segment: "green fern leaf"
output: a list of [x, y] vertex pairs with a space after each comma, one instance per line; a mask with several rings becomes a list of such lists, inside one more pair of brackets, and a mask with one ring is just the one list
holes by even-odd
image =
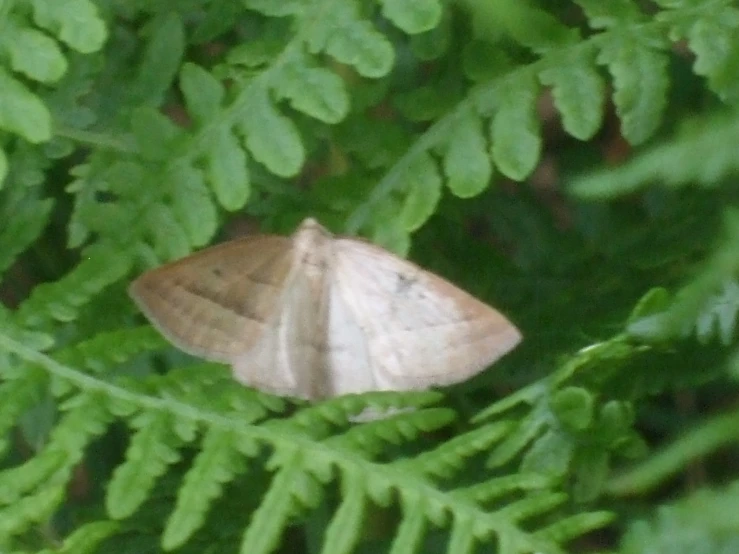
[[351, 428], [345, 434], [326, 439], [328, 444], [337, 445], [343, 448], [351, 448], [369, 455], [381, 452], [387, 444], [400, 444], [406, 440], [417, 438], [420, 433], [439, 429], [447, 425], [455, 418], [455, 414], [448, 409], [440, 408], [431, 408], [420, 411], [371, 422]]
[[33, 94], [21, 83], [0, 67], [0, 128], [18, 134], [30, 142], [38, 143], [51, 139], [51, 116], [46, 106], [38, 97]]
[[185, 48], [185, 32], [182, 20], [175, 12], [169, 12], [152, 22], [151, 31], [136, 77], [131, 84], [133, 104], [155, 106], [160, 105], [164, 96], [170, 88], [181, 66]]
[[591, 26], [596, 29], [609, 28], [622, 24], [625, 25], [643, 20], [644, 16], [639, 10], [639, 6], [632, 0], [615, 0], [607, 2], [602, 2], [598, 0], [576, 0], [576, 3], [581, 6], [586, 15]]
[[32, 0], [34, 22], [58, 36], [59, 39], [74, 49], [82, 53], [91, 53], [100, 49], [107, 36], [105, 24], [98, 14], [97, 6], [89, 0], [69, 0], [63, 3], [49, 2], [42, 0]]
[[573, 59], [564, 59], [562, 63], [544, 70], [540, 74], [540, 80], [544, 84], [552, 87], [552, 93], [555, 104], [562, 117], [563, 126], [568, 133], [581, 140], [588, 140], [597, 132], [602, 123], [604, 113], [605, 91], [605, 83], [588, 59], [573, 56]]
[[594, 418], [594, 412], [595, 400], [592, 394], [586, 388], [570, 386], [562, 389], [558, 391], [552, 396], [551, 405], [553, 412], [566, 429], [574, 431], [581, 431], [591, 426]]
[[385, 36], [380, 33], [367, 21], [359, 19], [357, 5], [353, 2], [343, 2], [334, 5], [330, 15], [324, 18], [320, 25], [314, 25], [309, 36], [307, 37], [309, 48], [312, 52], [323, 50], [338, 61], [353, 66], [361, 76], [371, 78], [378, 78], [386, 75], [391, 70], [394, 60], [394, 52], [392, 46]]
[[461, 198], [469, 198], [480, 194], [489, 184], [492, 177], [493, 170], [480, 118], [472, 112], [467, 112], [458, 121], [451, 134], [444, 157], [444, 171], [448, 179], [447, 184], [452, 193]]
[[549, 430], [543, 435], [537, 438], [523, 457], [520, 471], [538, 473], [545, 475], [564, 476], [569, 468], [574, 452], [574, 444], [560, 432], [555, 430]]
[[212, 429], [206, 434], [202, 444], [202, 448], [185, 476], [184, 481], [178, 492], [175, 509], [168, 520], [162, 538], [162, 547], [166, 550], [173, 550], [183, 545], [194, 532], [203, 525], [206, 513], [212, 501], [220, 496], [223, 486], [235, 477], [243, 468], [243, 461], [234, 446], [240, 439], [233, 432], [216, 429]]
[[28, 370], [23, 379], [17, 379], [0, 384], [0, 398], [4, 399], [0, 404], [0, 456], [7, 450], [8, 444], [6, 437], [11, 428], [16, 424], [19, 416], [37, 402], [40, 397], [44, 383], [41, 374], [37, 371]]
[[496, 512], [497, 516], [517, 523], [521, 523], [525, 520], [544, 514], [561, 505], [568, 499], [566, 493], [553, 493], [542, 491], [510, 503], [505, 506]]
[[736, 443], [736, 430], [739, 426], [739, 411], [735, 411], [713, 417], [686, 433], [660, 452], [627, 472], [611, 479], [608, 485], [608, 490], [613, 494], [621, 496], [628, 495], [652, 489], [659, 484], [682, 469], [693, 459], [697, 459], [726, 445]]
[[190, 253], [191, 250], [187, 233], [175, 216], [169, 206], [162, 204], [156, 204], [148, 211], [146, 219], [146, 225], [154, 241], [154, 248], [159, 259], [168, 260], [180, 258]]
[[544, 10], [524, 2], [511, 4], [516, 7], [510, 17], [509, 31], [515, 40], [529, 48], [534, 52], [542, 54], [564, 48], [565, 46], [575, 44], [581, 39], [578, 30], [566, 26], [556, 17]]
[[70, 469], [83, 457], [86, 446], [93, 440], [104, 433], [110, 423], [111, 417], [99, 392], [93, 391], [89, 392], [81, 392], [67, 400], [60, 406], [61, 410], [66, 411], [65, 415], [52, 431], [46, 448], [50, 450], [58, 450], [65, 453], [65, 463], [69, 464]]
[[546, 426], [546, 420], [541, 413], [534, 411], [525, 417], [503, 442], [493, 450], [487, 463], [488, 468], [494, 468], [502, 465], [506, 463], [519, 453], [538, 436]]
[[128, 361], [136, 355], [146, 352], [164, 348], [167, 344], [160, 334], [150, 326], [143, 326], [132, 329], [125, 329], [99, 333], [86, 340], [73, 344], [55, 352], [54, 359], [63, 364], [79, 368], [84, 368], [98, 374], [107, 372]]
[[379, 78], [385, 76], [391, 70], [394, 59], [394, 52], [390, 43], [384, 36], [376, 31], [367, 21], [356, 21], [350, 27], [342, 28], [340, 32], [330, 38], [326, 47], [326, 52], [341, 62], [354, 66], [360, 75], [370, 78]]
[[[403, 116], [411, 121], [422, 122], [433, 121], [443, 116], [456, 107], [460, 100], [458, 93], [441, 88], [438, 84], [421, 86], [407, 92], [398, 93], [394, 101], [394, 105]], [[453, 144], [450, 139], [449, 143]]]
[[182, 438], [173, 432], [173, 423], [170, 415], [156, 412], [146, 412], [136, 417], [132, 422], [138, 429], [132, 438], [126, 454], [126, 461], [116, 469], [109, 484], [106, 500], [107, 512], [115, 519], [122, 519], [129, 516], [143, 503], [154, 485], [155, 480], [165, 472], [168, 466], [181, 459], [177, 449], [183, 442]]
[[7, 155], [4, 149], [0, 147], [0, 189], [2, 189], [5, 180], [8, 174], [8, 160]]
[[737, 270], [737, 259], [736, 254], [739, 250], [739, 212], [734, 209], [727, 208], [724, 213], [725, 237], [704, 263], [700, 273], [680, 291], [668, 309], [661, 313], [642, 318], [629, 324], [627, 330], [631, 336], [653, 341], [684, 335], [686, 331], [692, 328], [698, 316], [708, 301], [713, 298], [722, 285], [735, 277]]
[[414, 231], [421, 227], [435, 211], [441, 196], [442, 188], [442, 183], [437, 164], [430, 154], [424, 153], [415, 157], [411, 162], [404, 173], [406, 178], [407, 195], [404, 202], [402, 211], [400, 215], [404, 228], [408, 231]]
[[218, 226], [218, 215], [214, 204], [211, 199], [209, 190], [204, 180], [202, 172], [194, 167], [181, 164], [168, 175], [172, 183], [172, 190], [177, 191], [173, 196], [173, 212], [188, 237], [189, 244], [194, 247], [201, 247], [207, 244], [215, 234]]
[[294, 109], [326, 123], [338, 123], [347, 115], [349, 108], [349, 99], [342, 80], [334, 73], [326, 69], [308, 66], [307, 60], [297, 59], [294, 62], [283, 67], [271, 84], [278, 98], [286, 98]]
[[37, 554], [94, 554], [99, 551], [100, 544], [121, 531], [121, 527], [119, 523], [110, 521], [95, 521], [85, 524], [79, 527], [71, 534], [65, 538], [61, 548], [52, 550], [44, 550]]
[[705, 343], [716, 335], [724, 345], [730, 345], [733, 341], [739, 309], [739, 285], [734, 280], [726, 282], [722, 292], [707, 301], [704, 309], [697, 317], [695, 326], [698, 340]]
[[586, 534], [591, 531], [602, 528], [610, 523], [614, 520], [614, 513], [602, 511], [574, 515], [556, 522], [547, 527], [536, 532], [537, 537], [561, 543], [565, 543], [579, 536]]
[[[103, 433], [107, 428], [110, 418], [109, 413], [104, 409], [99, 397], [94, 394], [80, 394], [71, 401], [67, 402], [63, 407], [67, 412], [58, 425], [54, 428], [42, 453], [20, 466], [8, 469], [0, 474], [0, 490], [3, 494], [2, 498], [15, 505], [24, 504], [27, 500], [34, 509], [38, 508], [34, 499], [47, 497], [50, 493], [56, 500], [55, 493], [51, 490], [60, 484], [62, 492], [74, 466], [81, 460], [90, 441]], [[28, 496], [22, 495], [38, 487], [39, 491]]]
[[126, 252], [108, 250], [101, 245], [88, 249], [88, 256], [69, 273], [56, 282], [37, 286], [29, 298], [22, 303], [17, 312], [17, 321], [26, 326], [37, 327], [48, 323], [50, 318], [62, 321], [69, 321], [77, 318], [79, 308], [106, 287], [119, 280], [128, 273], [132, 262]]
[[249, 8], [257, 11], [265, 15], [270, 16], [282, 17], [292, 15], [301, 14], [310, 4], [305, 0], [286, 0], [285, 2], [275, 3], [268, 0], [246, 0], [245, 5]]
[[51, 199], [38, 199], [35, 194], [30, 194], [15, 187], [5, 195], [5, 201], [0, 209], [3, 219], [3, 225], [0, 231], [0, 274], [10, 267], [21, 253], [38, 238], [48, 223], [51, 211], [54, 205]]
[[250, 190], [249, 176], [247, 169], [247, 157], [236, 136], [227, 129], [219, 129], [214, 134], [207, 152], [207, 173], [216, 197], [221, 205], [227, 210], [234, 211], [243, 207], [249, 198]]
[[536, 102], [538, 90], [535, 80], [527, 74], [509, 83], [506, 90], [501, 92], [501, 98], [498, 110], [493, 119], [491, 130], [493, 159], [502, 173], [513, 180], [523, 180], [533, 171], [540, 157], [541, 139], [538, 121], [536, 115]]
[[65, 496], [65, 485], [48, 484], [32, 495], [26, 496], [5, 509], [0, 509], [0, 543], [7, 541], [11, 536], [20, 534], [35, 523], [41, 523], [50, 518]]
[[479, 423], [487, 420], [523, 404], [528, 405], [532, 405], [538, 402], [548, 391], [547, 384], [541, 382], [534, 383], [494, 403], [478, 414], [472, 420], [473, 423]]
[[10, 23], [4, 30], [2, 44], [9, 53], [12, 69], [26, 75], [31, 79], [45, 83], [57, 82], [67, 70], [67, 62], [56, 42], [44, 34], [34, 29], [15, 27]]
[[[394, 392], [377, 391], [361, 394], [343, 395], [320, 403], [304, 407], [288, 420], [266, 422], [265, 427], [288, 428], [315, 439], [322, 439], [331, 435], [337, 426], [346, 426], [351, 420], [370, 420], [370, 427], [352, 427], [346, 437], [336, 436], [328, 440], [344, 442], [346, 447], [350, 447], [353, 442], [364, 442], [363, 433], [373, 435], [378, 432], [376, 427], [372, 427], [372, 423], [382, 424], [384, 420], [372, 421], [378, 415], [388, 416], [394, 412], [412, 409], [420, 409], [438, 403], [441, 398], [437, 392], [431, 391], [398, 393]], [[435, 424], [443, 425], [444, 414], [435, 414], [432, 418], [421, 423], [422, 427]], [[373, 437], [368, 436], [365, 440], [372, 441]], [[392, 434], [393, 430], [387, 431]]]
[[361, 474], [344, 471], [342, 485], [342, 501], [326, 531], [326, 535], [321, 552], [328, 554], [347, 554], [352, 552], [359, 538], [365, 513], [366, 503], [366, 495], [363, 484], [363, 478]]
[[392, 544], [390, 554], [403, 554], [411, 552], [419, 552], [426, 530], [426, 524], [427, 520], [423, 502], [416, 504], [407, 503], [404, 507], [404, 516], [401, 521]]
[[65, 462], [63, 453], [57, 449], [46, 449], [41, 454], [34, 457], [22, 465], [5, 469], [0, 474], [0, 506], [15, 504], [28, 493], [36, 489], [55, 473], [59, 473]]
[[253, 515], [251, 523], [244, 536], [240, 548], [241, 554], [267, 554], [273, 551], [279, 540], [280, 534], [287, 522], [289, 517], [296, 509], [294, 494], [299, 481], [305, 476], [301, 467], [300, 453], [294, 453], [291, 460], [287, 460], [273, 480], [268, 491]]
[[[454, 518], [451, 536], [449, 541], [448, 550], [450, 552], [462, 554], [473, 554], [475, 547], [476, 530], [473, 518], [462, 515]], [[486, 534], [480, 533], [483, 539], [486, 538]]]
[[439, 24], [424, 32], [411, 36], [410, 45], [412, 52], [421, 60], [427, 61], [439, 58], [448, 50], [451, 39], [451, 17], [446, 13], [443, 12]]
[[699, 552], [729, 554], [735, 551], [739, 545], [737, 530], [739, 526], [738, 509], [739, 487], [735, 481], [728, 486], [719, 490], [700, 490], [680, 501], [660, 508], [649, 520], [640, 519], [632, 523], [623, 539], [619, 552], [626, 554], [644, 554], [652, 552], [668, 551], [674, 554], [688, 554]]
[[67, 243], [69, 248], [77, 248], [83, 245], [89, 238], [92, 232], [99, 231], [103, 228], [107, 231], [106, 235], [111, 235], [110, 230], [114, 225], [117, 230], [123, 227], [121, 215], [116, 213], [110, 214], [110, 203], [102, 205], [103, 213], [99, 213], [97, 208], [102, 206], [95, 200], [93, 192], [96, 187], [106, 188], [123, 196], [135, 194], [134, 188], [141, 182], [146, 172], [146, 168], [140, 163], [124, 161], [114, 161], [102, 171], [98, 181], [91, 176], [94, 170], [91, 165], [80, 165], [75, 167], [73, 171], [77, 178], [67, 187], [67, 191], [75, 195], [75, 206], [69, 226], [69, 237]]
[[242, 132], [246, 137], [246, 144], [255, 159], [265, 165], [270, 172], [282, 177], [291, 177], [297, 174], [304, 162], [305, 154], [304, 148], [297, 130], [292, 121], [279, 113], [268, 98], [267, 91], [258, 84], [252, 86], [248, 110], [241, 114], [239, 124]]
[[383, 7], [382, 12], [385, 17], [402, 30], [411, 35], [428, 31], [436, 27], [441, 19], [442, 15], [442, 7], [438, 0], [415, 0], [411, 2], [394, 2], [390, 0], [382, 0], [381, 3]]
[[652, 135], [661, 122], [667, 99], [667, 90], [669, 83], [667, 75], [667, 57], [655, 48], [664, 46], [661, 37], [648, 37], [626, 33], [612, 32], [604, 36], [598, 62], [607, 65], [614, 80], [615, 93], [613, 97], [622, 125], [622, 134], [634, 145], [642, 143]]
[[511, 427], [511, 422], [493, 422], [453, 438], [434, 449], [420, 454], [413, 459], [401, 460], [398, 464], [406, 464], [413, 468], [417, 468], [426, 475], [447, 478], [454, 476], [463, 466], [467, 458], [479, 453], [489, 450], [492, 445], [508, 434]]
[[413, 487], [402, 487], [397, 490], [400, 497], [403, 513], [410, 510], [415, 506], [423, 508], [425, 518], [438, 527], [445, 527], [449, 522], [451, 515], [446, 504], [438, 497], [430, 498], [424, 498], [423, 493], [423, 486], [427, 483], [421, 483], [421, 486]]
[[555, 482], [554, 478], [537, 473], [519, 473], [508, 476], [493, 478], [479, 484], [455, 491], [455, 493], [463, 497], [471, 499], [480, 504], [488, 503], [516, 491], [525, 491], [543, 489], [553, 486]]
[[583, 199], [608, 199], [630, 194], [656, 182], [675, 188], [691, 185], [713, 186], [726, 176], [733, 174], [739, 166], [733, 149], [719, 145], [729, 145], [739, 140], [739, 120], [735, 112], [717, 114], [699, 126], [686, 124], [675, 137], [641, 153], [627, 162], [608, 171], [598, 171], [574, 178], [569, 191]]
[[675, 34], [688, 40], [689, 47], [696, 55], [694, 67], [696, 74], [706, 76], [712, 89], [726, 102], [734, 102], [739, 96], [739, 89], [735, 77], [736, 73], [739, 68], [739, 47], [735, 39], [739, 23], [739, 10], [734, 6], [727, 5], [712, 11], [708, 11], [697, 18], [690, 16], [676, 25]]
[[[397, 208], [393, 209], [387, 209], [392, 212], [387, 218], [378, 217], [377, 221], [370, 235], [373, 242], [402, 257], [407, 256], [411, 246], [411, 239], [410, 234], [403, 225], [403, 222], [396, 218]], [[379, 215], [385, 211], [382, 206], [375, 211]]]
[[201, 124], [205, 124], [218, 113], [225, 96], [225, 90], [221, 82], [214, 77], [211, 73], [197, 65], [189, 62], [184, 64], [180, 72], [180, 85], [189, 113]]
[[609, 453], [597, 448], [586, 448], [579, 451], [574, 461], [572, 469], [574, 480], [572, 488], [572, 497], [575, 502], [582, 503], [590, 503], [596, 500], [601, 494], [606, 486], [610, 470], [610, 461], [611, 457]]
[[175, 141], [184, 137], [184, 132], [167, 117], [154, 109], [141, 107], [132, 112], [131, 129], [141, 154], [148, 160], [167, 160], [171, 154]]

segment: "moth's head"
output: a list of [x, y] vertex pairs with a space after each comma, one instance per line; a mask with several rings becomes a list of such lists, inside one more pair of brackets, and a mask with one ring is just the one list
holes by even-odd
[[313, 218], [306, 218], [301, 224], [292, 237], [294, 251], [298, 258], [303, 263], [309, 266], [323, 267], [330, 246], [333, 235]]
[[296, 245], [304, 245], [307, 247], [314, 247], [332, 238], [334, 236], [316, 220], [312, 218], [305, 218], [294, 234], [293, 239]]
[[304, 219], [296, 231], [295, 235], [302, 234], [319, 234], [328, 237], [332, 236], [330, 232], [321, 225], [316, 219], [310, 217], [305, 219]]

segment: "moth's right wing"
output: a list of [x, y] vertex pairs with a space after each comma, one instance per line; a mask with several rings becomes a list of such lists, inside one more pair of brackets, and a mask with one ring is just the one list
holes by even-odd
[[258, 236], [235, 240], [206, 249], [180, 260], [146, 272], [130, 284], [129, 293], [153, 325], [167, 338], [182, 350], [197, 356], [215, 361], [230, 362], [237, 356], [252, 348], [275, 319], [275, 314], [282, 306], [282, 293], [286, 288], [292, 265], [291, 238], [275, 236]]

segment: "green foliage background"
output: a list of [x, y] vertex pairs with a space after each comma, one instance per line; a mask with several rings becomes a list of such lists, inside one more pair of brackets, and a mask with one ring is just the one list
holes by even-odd
[[[739, 216], [736, 181], [739, 167], [739, 7], [731, 0], [583, 0], [548, 2], [512, 0], [0, 0], [0, 553], [284, 552], [369, 553], [736, 552], [739, 548], [739, 496], [736, 320], [739, 307]], [[288, 233], [306, 216], [315, 216], [337, 233], [358, 234], [421, 263], [499, 307], [524, 331], [524, 343], [491, 371], [445, 392], [365, 394], [306, 406], [234, 385], [226, 368], [193, 360], [168, 346], [143, 320], [125, 294], [126, 284], [140, 271], [227, 237], [237, 226], [258, 222], [264, 232]], [[352, 422], [366, 407], [403, 408], [384, 420]]]

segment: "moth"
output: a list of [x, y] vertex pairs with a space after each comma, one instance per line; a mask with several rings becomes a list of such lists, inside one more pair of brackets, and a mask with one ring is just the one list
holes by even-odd
[[275, 394], [313, 400], [346, 394], [378, 390], [419, 390], [463, 381], [481, 371], [517, 346], [522, 334], [502, 314], [447, 281], [379, 247], [361, 239], [335, 236], [313, 219], [305, 219], [292, 236], [258, 235], [226, 242], [142, 274], [130, 286], [129, 293], [153, 325], [174, 345], [195, 356], [232, 365], [234, 378], [248, 386]]

